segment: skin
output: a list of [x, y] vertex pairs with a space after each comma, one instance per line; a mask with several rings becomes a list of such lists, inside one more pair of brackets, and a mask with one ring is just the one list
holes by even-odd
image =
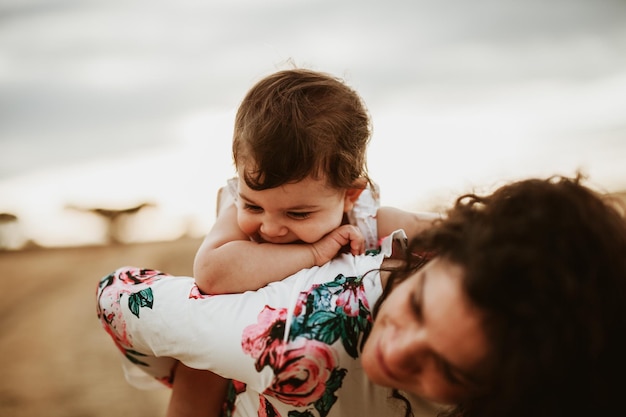
[[[216, 222], [198, 250], [194, 263], [194, 277], [199, 288], [207, 294], [236, 293], [258, 289], [270, 283], [284, 278], [302, 269], [325, 264], [347, 246], [350, 253], [357, 255], [364, 252], [364, 237], [356, 226], [342, 223], [345, 213], [351, 210], [366, 184], [364, 180], [356, 180], [354, 188], [340, 189], [329, 186], [325, 178], [308, 177], [301, 181], [266, 190], [256, 191], [249, 188], [243, 180], [239, 180], [239, 197], [236, 204], [229, 193], [220, 193]], [[413, 213], [390, 207], [380, 207], [376, 215], [378, 236], [384, 237], [401, 227], [410, 237], [430, 226], [433, 216]], [[246, 262], [241, 262], [242, 253], [246, 258]], [[243, 177], [243, 171], [239, 170], [239, 178]]]
[[[327, 186], [325, 181], [308, 178], [301, 182], [261, 191], [252, 190], [241, 180], [239, 184], [240, 195], [237, 204], [232, 200], [229, 193], [220, 192], [218, 196], [217, 219], [212, 229], [199, 250], [194, 263], [194, 274], [198, 285], [204, 292], [239, 292], [256, 289], [310, 266], [321, 265], [334, 257], [343, 245], [350, 244], [352, 254], [363, 252], [363, 237], [359, 230], [351, 225], [341, 225], [344, 213], [352, 209], [365, 184], [358, 184], [354, 189], [338, 190]], [[181, 364], [177, 371], [167, 417], [218, 415], [218, 406], [223, 400], [227, 381], [207, 371], [194, 371]], [[388, 207], [381, 207], [377, 213], [378, 235], [383, 236], [403, 227], [409, 236], [429, 227], [433, 216], [423, 216]], [[246, 262], [240, 262], [242, 252], [246, 257]], [[213, 387], [208, 395], [205, 387]], [[271, 267], [258, 268], [258, 265], [266, 265]]]
[[335, 189], [327, 186], [325, 182], [308, 177], [297, 183], [286, 184], [281, 187], [259, 191], [252, 190], [240, 177], [239, 182], [239, 199], [237, 205], [237, 223], [242, 232], [258, 243], [265, 242], [279, 244], [299, 242], [314, 243], [341, 225], [343, 214], [354, 206], [352, 199], [347, 197], [347, 190]]
[[[222, 193], [227, 201], [220, 201], [216, 222], [199, 249], [194, 264], [194, 277], [199, 288], [206, 293], [235, 293], [258, 289], [270, 283], [284, 278], [302, 269], [326, 263], [335, 256], [344, 246], [349, 245], [349, 251], [355, 255], [364, 252], [364, 239], [360, 231], [354, 225], [341, 225], [344, 213], [351, 210], [362, 189], [338, 189], [328, 186], [324, 179], [307, 178], [299, 182], [261, 191], [252, 190], [240, 180], [240, 195], [236, 204], [227, 193]], [[242, 253], [246, 258], [246, 262], [241, 262]]]
[[482, 327], [480, 311], [474, 308], [465, 297], [461, 286], [462, 268], [442, 258], [436, 258], [401, 283], [392, 291], [381, 307], [362, 353], [363, 368], [373, 383], [412, 393], [423, 398], [445, 404], [458, 402], [480, 391], [481, 370], [487, 356], [487, 341]]
[[192, 417], [201, 416], [205, 417], [216, 416], [220, 416], [227, 391], [228, 386], [226, 380], [210, 372], [188, 368], [180, 362], [175, 371], [176, 375], [173, 385], [169, 404], [166, 413], [166, 417]]
[[[215, 224], [199, 250], [194, 263], [194, 274], [197, 284], [201, 290], [208, 293], [235, 292], [258, 289], [268, 283], [278, 280], [307, 267], [324, 264], [334, 257], [344, 245], [349, 244], [351, 253], [359, 254], [364, 252], [364, 239], [357, 227], [350, 225], [341, 225], [345, 212], [352, 209], [363, 187], [352, 189], [338, 189], [328, 186], [324, 179], [306, 178], [302, 181], [267, 190], [257, 191], [250, 189], [240, 175], [238, 202], [232, 201], [229, 193], [218, 193], [218, 212]], [[217, 416], [226, 393], [227, 381], [211, 372], [194, 370], [179, 363], [176, 375], [167, 417]], [[247, 262], [239, 262], [243, 253]], [[259, 269], [259, 264], [268, 266]]]

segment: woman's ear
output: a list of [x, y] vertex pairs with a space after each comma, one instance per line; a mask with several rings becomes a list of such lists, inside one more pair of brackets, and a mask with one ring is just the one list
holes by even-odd
[[347, 189], [346, 191], [344, 203], [344, 212], [347, 212], [353, 209], [355, 203], [367, 185], [367, 181], [363, 178], [359, 178], [354, 182], [352, 187]]

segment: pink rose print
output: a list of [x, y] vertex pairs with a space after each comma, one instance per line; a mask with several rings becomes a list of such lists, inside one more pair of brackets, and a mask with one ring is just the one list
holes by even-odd
[[124, 267], [115, 271], [115, 276], [119, 282], [127, 285], [150, 284], [159, 279], [165, 274], [161, 272], [156, 270], [139, 268], [133, 267]]
[[281, 417], [281, 416], [272, 404], [263, 395], [259, 395], [259, 402], [258, 417]]
[[206, 294], [202, 293], [199, 288], [195, 284], [190, 291], [189, 298], [190, 299], [205, 299], [213, 296], [214, 295]]
[[165, 376], [160, 378], [154, 378], [158, 381], [167, 387], [171, 388], [173, 386], [174, 370], [172, 369], [169, 376]]
[[280, 339], [272, 339], [267, 341], [265, 348], [257, 359], [255, 367], [258, 372], [266, 366], [274, 368], [274, 364], [278, 362], [280, 357], [283, 353], [285, 347], [285, 343]]
[[269, 350], [275, 350], [277, 344], [281, 343], [284, 336], [287, 310], [283, 308], [278, 310], [268, 306], [265, 306], [258, 316], [257, 323], [248, 326], [243, 330], [242, 347], [244, 352], [256, 359], [258, 359], [264, 355], [269, 346], [275, 346]]
[[102, 279], [98, 288], [97, 296], [98, 300], [97, 314], [105, 330], [113, 339], [117, 347], [126, 354], [128, 349], [132, 348], [132, 343], [128, 336], [120, 304], [120, 300], [123, 294], [130, 294], [129, 307], [134, 314], [138, 315], [139, 307], [151, 307], [152, 301], [149, 285], [167, 275], [159, 271], [132, 267], [123, 267]]
[[347, 282], [343, 292], [339, 293], [335, 304], [342, 309], [347, 316], [354, 317], [358, 317], [360, 312], [360, 304], [368, 310], [369, 310], [369, 305], [363, 287], [360, 282], [356, 284], [353, 280], [352, 282]]
[[324, 395], [327, 383], [333, 374], [337, 362], [333, 351], [324, 343], [313, 340], [300, 338], [284, 346], [282, 355], [276, 355], [277, 362], [270, 364], [276, 374], [272, 383], [266, 390], [265, 394], [272, 396], [285, 403], [300, 407], [315, 403]]
[[245, 392], [246, 388], [247, 387], [245, 383], [236, 380], [232, 380], [232, 383], [235, 393], [238, 394]]
[[235, 380], [231, 380], [231, 383], [228, 388], [225, 400], [222, 406], [222, 410], [221, 417], [232, 417], [234, 414], [236, 408], [235, 404], [237, 396], [242, 393], [245, 392], [247, 387], [245, 383]]
[[[336, 349], [342, 349], [352, 358], [356, 359], [359, 355], [359, 343], [370, 332], [372, 321], [362, 277], [348, 277], [338, 274], [333, 281], [311, 286], [308, 290], [299, 292], [287, 338], [286, 330], [287, 310], [265, 306], [258, 316], [258, 322], [245, 328], [242, 337], [242, 351], [254, 358], [257, 372], [269, 365], [274, 375], [271, 383], [262, 394], [302, 410], [293, 409], [289, 413], [290, 417], [318, 416], [326, 417], [337, 400], [336, 392], [340, 389], [348, 370], [340, 367]], [[259, 416], [274, 416], [276, 411], [266, 397], [259, 405]]]

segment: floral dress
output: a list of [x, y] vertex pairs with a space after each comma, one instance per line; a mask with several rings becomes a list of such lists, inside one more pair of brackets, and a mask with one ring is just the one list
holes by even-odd
[[[358, 256], [343, 255], [321, 267], [308, 269], [259, 290], [245, 293], [207, 296], [200, 293], [191, 277], [176, 277], [154, 270], [124, 267], [105, 277], [99, 283], [97, 294], [97, 312], [103, 326], [123, 355], [127, 380], [137, 387], [171, 386], [174, 368], [178, 360], [193, 368], [210, 370], [233, 381], [223, 414], [234, 416], [324, 417], [329, 416], [404, 416], [404, 407], [401, 401], [390, 398], [390, 390], [370, 383], [362, 369], [359, 358], [362, 344], [373, 326], [371, 308], [382, 291], [378, 270], [383, 259], [391, 253], [391, 238], [384, 240], [381, 252]], [[435, 407], [412, 398], [414, 412], [417, 417], [436, 415]]]

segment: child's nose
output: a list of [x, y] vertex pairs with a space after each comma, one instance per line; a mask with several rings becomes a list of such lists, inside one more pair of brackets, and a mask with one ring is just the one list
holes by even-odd
[[285, 235], [287, 232], [287, 228], [282, 225], [281, 223], [276, 221], [272, 219], [265, 219], [262, 223], [260, 229], [261, 233], [269, 237], [279, 237]]

